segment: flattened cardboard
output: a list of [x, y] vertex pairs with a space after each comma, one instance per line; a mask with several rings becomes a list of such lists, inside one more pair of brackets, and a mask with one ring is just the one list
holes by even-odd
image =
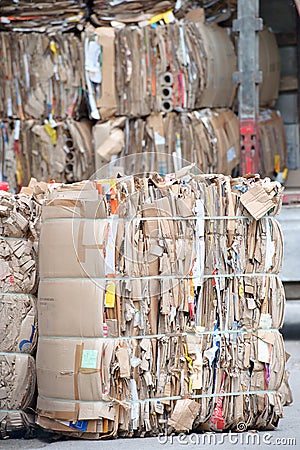
[[72, 280], [42, 280], [39, 285], [38, 301], [39, 317], [39, 333], [43, 336], [72, 336], [103, 337], [103, 309], [105, 289], [105, 281], [99, 280], [95, 281], [88, 279]]

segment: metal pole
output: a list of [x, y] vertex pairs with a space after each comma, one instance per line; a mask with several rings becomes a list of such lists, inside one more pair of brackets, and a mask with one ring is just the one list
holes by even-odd
[[259, 84], [262, 80], [262, 74], [259, 70], [259, 40], [258, 31], [262, 30], [263, 26], [263, 21], [259, 17], [259, 0], [238, 0], [238, 12], [237, 19], [233, 24], [233, 30], [239, 33], [238, 40], [238, 71], [234, 75], [234, 81], [239, 84], [238, 97], [238, 104], [240, 127], [241, 155], [241, 173], [244, 175], [248, 173], [256, 173], [258, 169], [259, 156], [258, 135], [259, 91]]

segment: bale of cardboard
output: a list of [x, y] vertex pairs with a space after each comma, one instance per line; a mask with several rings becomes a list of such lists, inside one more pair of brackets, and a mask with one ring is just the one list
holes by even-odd
[[238, 430], [241, 422], [246, 429], [275, 429], [280, 418], [287, 393], [284, 344], [279, 330], [282, 325], [284, 306], [284, 292], [278, 274], [281, 267], [283, 244], [280, 227], [274, 217], [281, 207], [282, 188], [280, 184], [257, 176], [233, 179], [223, 175], [193, 175], [191, 166], [163, 177], [155, 173], [84, 182], [53, 188], [43, 208], [39, 258], [41, 278], [39, 288], [38, 310], [40, 333], [37, 355], [37, 380], [38, 384], [37, 423], [43, 428], [87, 439], [122, 436], [141, 436], [172, 432]]
[[34, 427], [34, 408], [36, 380], [36, 372], [34, 356], [37, 339], [37, 308], [35, 294], [37, 283], [37, 242], [39, 234], [39, 223], [41, 208], [40, 201], [46, 186], [33, 180], [29, 186], [23, 188], [23, 192], [17, 195], [2, 191], [0, 193], [0, 227], [1, 231], [0, 248], [0, 311], [1, 315], [0, 332], [0, 438], [23, 435]]
[[16, 31], [30, 31], [34, 30], [42, 33], [47, 31], [54, 33], [59, 30], [65, 31], [82, 27], [87, 14], [87, 1], [79, 0], [45, 0], [41, 1], [37, 0], [1, 0], [1, 6], [0, 29]]
[[[175, 172], [187, 163], [194, 163], [203, 173], [218, 173], [231, 174], [233, 170], [237, 168], [240, 160], [239, 125], [237, 116], [228, 108], [222, 108], [211, 109], [207, 108], [186, 113], [155, 113], [143, 118], [131, 118], [119, 117], [96, 123], [93, 128], [93, 138], [96, 161], [96, 171], [108, 163], [114, 164], [113, 159], [117, 154], [117, 165], [121, 161], [123, 173], [128, 173], [132, 170], [136, 173], [141, 173], [146, 170], [152, 172], [156, 170], [161, 174]], [[126, 156], [132, 156], [132, 158], [123, 158]]]
[[92, 146], [92, 123], [87, 119], [77, 120], [69, 119], [49, 122], [36, 120], [6, 120], [0, 121], [5, 139], [0, 144], [3, 148], [4, 162], [2, 169], [3, 176], [8, 180], [11, 190], [17, 192], [24, 186], [28, 184], [33, 176], [40, 181], [48, 182], [52, 180], [59, 182], [73, 182], [90, 177], [94, 171], [94, 162]]
[[124, 27], [116, 32], [115, 41], [116, 54], [115, 58], [116, 88], [118, 115], [144, 116], [154, 112], [162, 111], [166, 112], [192, 110], [207, 107], [232, 107], [237, 85], [233, 84], [232, 75], [237, 66], [237, 60], [233, 44], [226, 30], [217, 25], [204, 23], [199, 20], [187, 19], [164, 24], [156, 24], [155, 28], [149, 24], [143, 27]]

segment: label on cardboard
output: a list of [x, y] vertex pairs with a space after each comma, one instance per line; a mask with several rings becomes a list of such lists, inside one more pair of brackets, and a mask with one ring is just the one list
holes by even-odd
[[68, 426], [77, 430], [85, 432], [87, 431], [88, 424], [88, 420], [79, 420], [74, 423], [69, 421]]
[[234, 160], [237, 156], [235, 147], [234, 146], [230, 148], [227, 152], [227, 163], [229, 163]]
[[88, 350], [84, 349], [82, 353], [81, 368], [86, 369], [96, 369], [97, 367], [97, 363], [98, 351], [96, 350]]
[[248, 309], [252, 310], [256, 308], [256, 303], [254, 298], [247, 298], [247, 301]]
[[11, 98], [7, 98], [7, 113], [8, 117], [9, 117], [13, 116], [12, 104], [12, 100]]
[[20, 120], [16, 120], [15, 125], [14, 136], [14, 140], [19, 141], [20, 133], [21, 122]]
[[159, 401], [158, 400], [155, 404], [155, 412], [159, 414], [163, 414], [164, 412], [164, 405]]
[[271, 361], [271, 359], [272, 345], [265, 342], [260, 339], [258, 339], [258, 355], [257, 357], [260, 362], [268, 363], [268, 365]]
[[271, 328], [272, 324], [272, 318], [270, 314], [266, 313], [261, 313], [260, 321], [259, 323], [259, 327], [263, 329], [267, 329]]

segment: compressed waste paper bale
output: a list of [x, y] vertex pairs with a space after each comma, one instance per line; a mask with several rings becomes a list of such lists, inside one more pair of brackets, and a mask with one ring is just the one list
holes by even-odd
[[[58, 182], [72, 182], [90, 177], [94, 171], [94, 165], [92, 155], [92, 126], [89, 120], [76, 121], [70, 118], [64, 121], [55, 122], [54, 128], [49, 128], [49, 124], [31, 120], [19, 121], [4, 121], [1, 123], [2, 127], [2, 132], [5, 131], [7, 138], [3, 143], [5, 158], [3, 172], [8, 179], [11, 189], [16, 189], [22, 186], [26, 186], [33, 175], [40, 181], [48, 182], [54, 179]], [[15, 131], [19, 126], [19, 137], [16, 138]], [[14, 150], [16, 146], [20, 150], [16, 153]]]
[[[93, 128], [94, 144], [96, 159], [96, 169], [101, 169], [101, 167], [111, 160], [111, 166], [115, 164], [126, 173], [130, 173], [133, 169], [137, 173], [141, 173], [146, 170], [151, 171], [157, 171], [161, 174], [174, 172], [187, 163], [195, 163], [198, 168], [205, 173], [219, 173], [230, 174], [238, 166], [240, 155], [239, 128], [237, 116], [229, 109], [205, 109], [184, 113], [155, 113], [145, 118], [133, 119], [123, 117], [96, 124]], [[113, 155], [118, 155], [121, 159], [113, 160]], [[127, 157], [132, 155], [132, 159]]]
[[0, 237], [0, 292], [29, 293], [33, 292], [36, 287], [36, 273], [37, 269], [36, 262], [36, 254], [33, 243], [32, 241], [20, 238], [18, 239]]
[[[172, 10], [176, 4], [176, 0], [166, 0], [158, 2], [154, 0], [143, 0], [138, 2], [130, 1], [130, 2], [123, 0], [116, 2], [106, 2], [104, 5], [102, 1], [94, 0], [92, 7], [92, 19], [95, 23], [103, 25], [103, 24], [108, 23], [113, 20], [128, 23], [143, 21], [151, 19], [152, 16]], [[185, 0], [181, 3], [186, 4]]]
[[75, 116], [78, 110], [82, 99], [83, 73], [83, 50], [81, 40], [74, 34], [67, 34], [59, 33], [51, 34], [0, 32], [0, 42], [4, 57], [4, 62], [0, 68], [0, 118], [39, 119], [57, 119]]
[[15, 353], [10, 353], [0, 352], [0, 374], [1, 384], [0, 391], [1, 395], [0, 400], [0, 410], [24, 410], [31, 406], [35, 390], [36, 376], [35, 362], [33, 357], [27, 354]]
[[13, 195], [7, 192], [1, 191], [0, 194], [0, 235], [2, 236], [19, 238], [20, 237], [28, 237], [32, 232], [34, 233], [32, 222], [36, 207], [35, 202], [33, 201], [25, 195]]
[[260, 111], [258, 126], [259, 138], [261, 151], [260, 162], [260, 173], [273, 178], [281, 174], [287, 166], [287, 144], [284, 123], [279, 111], [278, 111], [268, 109]]
[[[163, 25], [158, 25], [154, 28], [150, 26], [139, 28], [124, 27], [116, 32], [116, 90], [119, 115], [138, 116], [148, 115], [152, 112], [164, 111], [165, 112], [191, 110], [206, 107], [232, 107], [236, 87], [232, 80], [232, 74], [236, 69], [237, 61], [233, 45], [226, 31], [216, 25], [190, 21], [180, 21]], [[163, 93], [167, 86], [168, 94]]]
[[262, 82], [259, 86], [259, 102], [260, 106], [273, 107], [279, 95], [280, 77], [280, 55], [275, 33], [265, 26], [264, 29], [259, 32], [259, 68], [262, 72]]
[[[44, 428], [87, 439], [164, 433], [168, 431], [211, 430], [237, 430], [241, 422], [249, 429], [271, 429], [277, 426], [287, 394], [284, 344], [278, 329], [282, 326], [285, 299], [282, 284], [277, 274], [281, 267], [283, 242], [279, 225], [273, 217], [280, 209], [282, 189], [279, 183], [257, 177], [231, 179], [222, 175], [191, 175], [188, 168], [181, 175], [171, 174], [164, 178], [154, 173], [140, 178], [133, 176], [55, 186], [49, 195], [44, 207], [41, 240], [41, 281], [39, 289], [39, 313], [41, 328], [37, 357], [38, 392], [37, 423]], [[78, 224], [88, 225], [89, 237], [95, 233], [95, 243], [85, 241], [84, 232], [79, 236], [85, 246], [85, 270], [81, 274], [79, 267], [65, 263], [59, 266], [58, 255], [66, 254], [57, 246], [49, 261], [46, 250], [50, 224], [54, 224], [52, 243], [62, 232], [67, 243], [74, 225], [74, 245], [78, 247]], [[260, 188], [262, 198], [272, 199], [263, 208], [265, 217], [255, 219], [257, 212], [243, 196], [255, 188]], [[74, 311], [70, 312], [70, 304], [74, 304]], [[93, 253], [97, 245], [99, 254]], [[71, 242], [66, 251], [71, 252]]]
[[[160, 111], [167, 113], [174, 111], [188, 111], [205, 107], [231, 107], [236, 97], [236, 87], [232, 81], [232, 74], [237, 68], [236, 51], [225, 29], [213, 24], [205, 23], [196, 16], [198, 10], [192, 10], [185, 19], [179, 21], [174, 18], [163, 25], [161, 20], [153, 26], [148, 22], [140, 27], [105, 27], [95, 28], [88, 26], [84, 33], [85, 85], [91, 118], [105, 120], [113, 116], [117, 109], [118, 115], [143, 116]], [[274, 33], [267, 29], [259, 32], [260, 48], [260, 67], [263, 73], [263, 82], [260, 86], [260, 106], [270, 107], [278, 97], [280, 72], [279, 55]]]
[[0, 352], [22, 352], [32, 354], [35, 349], [37, 337], [37, 315], [36, 300], [33, 296], [25, 294], [13, 294], [0, 294], [0, 311], [1, 315], [0, 334]]
[[34, 416], [31, 412], [25, 412], [21, 410], [14, 410], [12, 411], [7, 410], [3, 411], [0, 411], [0, 423], [1, 429], [0, 434], [3, 439], [10, 438], [18, 438], [28, 436], [33, 436], [33, 431], [35, 427]]
[[30, 436], [34, 427], [35, 387], [36, 372], [34, 359], [29, 354], [34, 354], [37, 338], [37, 315], [36, 298], [29, 293], [36, 291], [37, 285], [37, 248], [42, 200], [47, 188], [46, 184], [31, 180], [28, 187], [23, 187], [19, 195], [15, 195], [2, 191], [0, 195], [0, 227], [1, 231], [0, 248], [0, 313], [1, 317], [0, 326], [0, 438]]
[[84, 22], [88, 2], [80, 0], [42, 0], [44, 1], [32, 0], [28, 1], [24, 0], [18, 0], [17, 2], [13, 0], [3, 0], [1, 3], [1, 14], [0, 29], [19, 31], [30, 31], [35, 30], [40, 32], [61, 30], [65, 31], [76, 27]]
[[0, 435], [2, 438], [15, 437], [21, 437], [27, 434], [29, 436], [34, 427], [34, 416], [33, 412], [34, 404], [34, 399], [36, 384], [36, 374], [35, 361], [33, 357], [27, 354], [21, 353], [9, 353], [0, 351]]

